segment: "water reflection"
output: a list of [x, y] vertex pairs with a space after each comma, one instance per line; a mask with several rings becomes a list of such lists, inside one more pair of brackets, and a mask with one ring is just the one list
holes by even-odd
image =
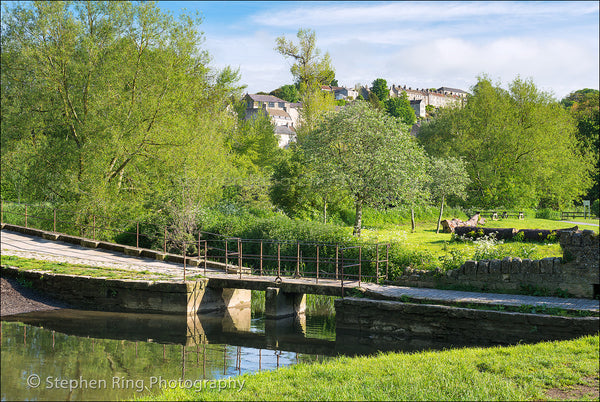
[[[114, 313], [74, 310], [58, 310], [25, 314], [3, 318], [1, 326], [1, 388], [2, 400], [110, 400], [131, 398], [148, 392], [154, 393], [181, 380], [210, 380], [263, 370], [270, 370], [300, 362], [324, 361], [335, 353], [333, 317], [310, 317], [297, 320], [280, 320], [276, 323], [262, 318], [252, 318], [249, 309], [237, 310], [229, 310], [226, 314], [185, 317], [170, 315]], [[306, 337], [311, 333], [318, 333], [321, 339]], [[308, 341], [307, 346], [301, 347], [303, 340]]]
[[381, 351], [413, 351], [474, 345], [422, 339], [409, 339], [352, 331], [335, 331], [335, 316], [302, 316], [298, 318], [268, 320], [246, 309], [230, 309], [224, 313], [192, 316], [149, 314], [115, 313], [64, 309], [2, 317], [1, 330], [1, 400], [104, 400], [127, 399], [146, 393], [155, 393], [180, 381], [195, 381], [220, 379], [245, 373], [273, 369], [302, 362], [320, 362], [341, 354], [346, 355], [372, 354]]

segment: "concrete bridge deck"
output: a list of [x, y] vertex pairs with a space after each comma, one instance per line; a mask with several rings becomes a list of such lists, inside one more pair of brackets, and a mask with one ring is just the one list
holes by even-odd
[[[119, 252], [85, 247], [65, 242], [44, 239], [36, 236], [10, 231], [3, 228], [0, 234], [2, 254], [45, 260], [116, 268], [137, 271], [145, 271], [156, 274], [162, 274], [164, 279], [179, 281], [183, 280], [183, 264], [155, 260], [127, 255]], [[368, 297], [392, 300], [402, 300], [408, 298], [422, 302], [449, 304], [454, 303], [467, 303], [491, 306], [540, 306], [570, 310], [585, 310], [595, 312], [600, 310], [598, 300], [548, 297], [458, 291], [383, 285], [362, 282], [361, 287]], [[209, 279], [208, 288], [227, 288], [257, 290], [265, 291], [269, 288], [278, 288], [281, 292], [301, 294], [318, 294], [334, 296], [342, 296], [342, 289], [338, 280], [320, 279], [317, 284], [314, 278], [292, 278], [284, 277], [280, 283], [274, 276], [265, 276], [229, 274], [215, 268], [208, 268], [205, 276]], [[202, 268], [187, 266], [187, 276], [205, 273]], [[344, 281], [344, 290], [358, 287], [358, 281]]]

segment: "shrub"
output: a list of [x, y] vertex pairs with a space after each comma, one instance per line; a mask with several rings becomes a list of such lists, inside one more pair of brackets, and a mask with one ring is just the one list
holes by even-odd
[[536, 211], [535, 218], [543, 219], [556, 220], [560, 220], [561, 218], [561, 214], [559, 211], [555, 211], [548, 208], [544, 208]]
[[600, 210], [599, 212], [600, 204], [600, 200], [596, 199], [591, 205], [591, 209], [590, 207], [591, 213], [592, 215], [597, 217], [600, 216]]

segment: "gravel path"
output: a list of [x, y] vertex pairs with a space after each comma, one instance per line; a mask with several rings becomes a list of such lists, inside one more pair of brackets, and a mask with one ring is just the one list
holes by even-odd
[[26, 287], [20, 284], [15, 280], [7, 278], [0, 278], [1, 282], [1, 303], [0, 316], [6, 316], [25, 313], [34, 311], [55, 310], [61, 308], [69, 308], [70, 306], [62, 302], [55, 301], [47, 296]]

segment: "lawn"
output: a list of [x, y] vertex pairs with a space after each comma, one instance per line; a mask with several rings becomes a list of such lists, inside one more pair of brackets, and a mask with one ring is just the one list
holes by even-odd
[[[475, 253], [475, 246], [471, 243], [451, 242], [451, 234], [441, 232], [436, 235], [436, 222], [418, 222], [416, 231], [412, 234], [410, 224], [398, 225], [390, 224], [363, 228], [362, 235], [364, 240], [370, 242], [399, 242], [411, 249], [430, 252], [437, 258], [442, 257], [455, 250], [465, 253], [470, 259]], [[541, 259], [547, 257], [562, 257], [562, 249], [558, 243], [505, 242], [497, 245], [500, 254], [512, 253], [516, 256], [523, 258]], [[494, 228], [539, 229], [560, 229], [574, 227], [572, 223], [544, 219], [528, 218], [521, 220], [514, 218], [509, 218], [496, 221], [487, 218], [484, 226]], [[579, 229], [589, 229], [598, 232], [599, 228], [591, 225], [579, 225]]]
[[166, 390], [154, 398], [158, 400], [396, 400], [554, 400], [559, 399], [598, 400], [599, 350], [599, 336], [595, 335], [574, 340], [502, 347], [457, 349], [442, 351], [428, 351], [411, 354], [401, 353], [386, 353], [371, 357], [343, 357], [321, 364], [301, 364], [273, 371], [244, 375], [235, 379], [243, 383], [243, 389], [204, 389], [198, 393], [193, 389], [178, 389]]

